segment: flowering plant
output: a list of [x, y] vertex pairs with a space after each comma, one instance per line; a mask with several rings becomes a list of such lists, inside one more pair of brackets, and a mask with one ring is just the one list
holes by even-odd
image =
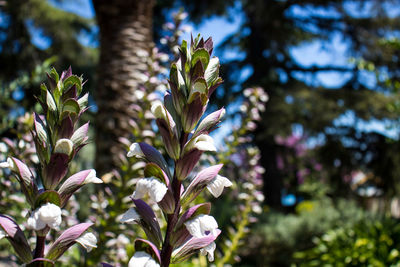
[[[209, 135], [218, 125], [225, 112], [223, 108], [212, 113], [200, 120], [206, 110], [209, 98], [222, 81], [219, 75], [219, 61], [217, 57], [211, 58], [213, 43], [211, 38], [205, 40], [199, 36], [188, 46], [185, 40], [181, 45], [179, 60], [171, 66], [169, 81], [170, 90], [164, 95], [164, 103], [158, 102], [154, 103], [151, 108], [164, 143], [165, 150], [174, 163], [172, 169], [158, 150], [144, 142], [131, 144], [128, 157], [134, 156], [145, 160], [144, 174], [145, 178], [139, 179], [132, 197], [135, 207], [128, 210], [122, 217], [121, 221], [127, 223], [138, 223], [146, 233], [147, 239], [135, 239], [135, 253], [129, 262], [129, 266], [167, 266], [171, 263], [177, 263], [183, 261], [197, 252], [207, 255], [210, 261], [214, 259], [215, 240], [221, 232], [215, 219], [209, 215], [211, 203], [203, 203], [192, 206], [190, 205], [206, 187], [213, 196], [218, 197], [222, 192], [223, 188], [232, 185], [227, 178], [217, 175], [223, 164], [211, 166], [200, 171], [194, 176], [190, 175], [204, 151], [216, 151], [213, 140]], [[151, 206], [160, 208], [166, 220], [166, 230], [163, 236], [157, 217]], [[147, 199], [147, 203], [142, 199]]]
[[[92, 169], [81, 171], [65, 179], [69, 169], [69, 164], [74, 158], [80, 149], [87, 144], [88, 122], [76, 130], [79, 117], [87, 110], [88, 93], [80, 97], [82, 90], [82, 78], [72, 75], [71, 68], [61, 74], [61, 78], [53, 68], [48, 76], [49, 89], [42, 83], [40, 96], [38, 100], [45, 115], [34, 114], [33, 128], [31, 132], [40, 164], [36, 170], [29, 168], [25, 163], [14, 157], [10, 157], [4, 162], [0, 163], [0, 167], [9, 169], [16, 178], [29, 206], [29, 216], [25, 225], [20, 227], [14, 219], [5, 215], [0, 215], [0, 238], [7, 238], [13, 247], [20, 260], [29, 266], [54, 266], [56, 261], [75, 243], [79, 243], [89, 251], [96, 246], [96, 237], [91, 233], [86, 231], [93, 223], [85, 223], [77, 224], [67, 229], [49, 246], [45, 247], [46, 239], [51, 229], [58, 231], [62, 220], [62, 211], [73, 194], [84, 185], [90, 183], [102, 183], [102, 180], [96, 177], [96, 172]], [[23, 231], [24, 227], [34, 230], [36, 237], [35, 248], [33, 252]]]

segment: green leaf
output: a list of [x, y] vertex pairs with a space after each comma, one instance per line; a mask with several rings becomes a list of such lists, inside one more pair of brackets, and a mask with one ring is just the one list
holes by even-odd
[[176, 63], [174, 63], [171, 65], [169, 79], [173, 84], [178, 85], [178, 71]]
[[53, 78], [56, 84], [58, 84], [59, 78], [59, 76], [57, 72], [54, 67], [50, 70], [50, 74], [49, 74], [51, 78]]
[[165, 183], [166, 183], [165, 175], [164, 173], [158, 165], [154, 163], [147, 163], [144, 169], [144, 176], [147, 177], [155, 177], [159, 179]]
[[219, 74], [219, 59], [216, 57], [215, 57], [210, 60], [209, 65], [208, 65], [204, 76], [208, 86], [211, 86], [216, 79], [218, 78]]
[[186, 40], [183, 40], [181, 46], [181, 50], [184, 55], [187, 56], [188, 52], [187, 54], [187, 44]]
[[79, 96], [82, 90], [82, 78], [79, 77], [75, 75], [73, 75], [65, 79], [63, 84], [64, 86], [64, 92], [66, 91], [74, 85], [76, 86], [77, 91], [77, 95]]
[[67, 112], [72, 113], [79, 114], [80, 110], [80, 106], [78, 102], [74, 99], [69, 99], [64, 103], [63, 108], [63, 112]]
[[56, 204], [54, 205], [61, 206], [61, 201], [60, 196], [56, 191], [50, 190], [46, 190], [48, 191], [45, 191], [36, 197], [35, 204], [35, 208], [38, 208], [44, 204], [49, 203]]
[[41, 90], [45, 92], [48, 91], [47, 87], [43, 82], [40, 86]]
[[206, 69], [210, 60], [210, 58], [209, 54], [207, 50], [203, 48], [196, 50], [193, 55], [192, 58], [191, 62], [191, 66], [194, 67], [198, 60], [199, 62], [199, 59], [202, 63], [204, 69]]

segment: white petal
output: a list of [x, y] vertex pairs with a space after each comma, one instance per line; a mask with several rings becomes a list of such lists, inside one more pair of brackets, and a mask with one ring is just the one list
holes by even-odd
[[141, 251], [137, 251], [130, 260], [128, 264], [128, 267], [158, 267], [160, 266], [150, 255], [145, 252]]
[[200, 250], [200, 254], [204, 256], [208, 254], [208, 259], [211, 263], [214, 259], [214, 250], [216, 249], [216, 245], [215, 242], [213, 242], [211, 243], [205, 247], [201, 249]]
[[8, 162], [0, 162], [0, 168], [9, 168], [10, 167]]
[[151, 111], [154, 116], [159, 119], [166, 119], [167, 117], [166, 111], [165, 111], [164, 107], [160, 101], [158, 101], [154, 103], [151, 108]]
[[198, 150], [205, 151], [216, 151], [216, 147], [214, 146], [214, 142], [213, 138], [208, 135], [202, 134], [196, 138], [195, 145], [194, 145]]
[[8, 168], [9, 168], [14, 171], [17, 171], [17, 169], [13, 160], [9, 157], [7, 158]]
[[92, 183], [96, 183], [96, 184], [100, 183], [104, 183], [103, 182], [100, 178], [96, 177], [96, 171], [93, 169], [92, 169], [86, 178], [84, 182], [84, 184]]
[[8, 168], [14, 171], [16, 171], [15, 165], [13, 160], [9, 157], [8, 157], [6, 162], [0, 162], [0, 168]]
[[30, 217], [27, 222], [27, 227], [36, 230], [40, 230], [46, 227], [46, 225], [53, 229], [58, 228], [60, 225], [62, 221], [61, 214], [62, 213], [60, 208], [56, 205], [51, 203], [47, 203], [42, 206], [34, 211], [32, 213]]
[[76, 241], [77, 242], [83, 246], [87, 251], [88, 252], [90, 252], [92, 249], [97, 247], [96, 242], [97, 244], [97, 239], [95, 235], [92, 233], [85, 233], [85, 234], [80, 236]]
[[0, 240], [5, 237], [6, 237], [6, 233], [1, 229], [0, 230]]
[[192, 236], [200, 238], [201, 237], [207, 236], [209, 234], [216, 235], [216, 231], [218, 227], [218, 225], [216, 221], [213, 216], [202, 214], [195, 217], [195, 218], [184, 223], [187, 229]]
[[7, 150], [7, 146], [4, 142], [0, 142], [0, 153], [4, 153], [7, 152], [8, 148]]
[[168, 189], [165, 184], [159, 181], [158, 179], [152, 178], [153, 180], [151, 181], [149, 193], [151, 199], [156, 202], [160, 202], [164, 197]]
[[131, 156], [140, 157], [144, 157], [144, 155], [140, 147], [139, 143], [134, 143], [130, 146], [129, 151], [127, 154], [128, 157], [133, 157]]
[[152, 177], [148, 178], [144, 178], [140, 179], [136, 185], [136, 188], [132, 196], [134, 199], [138, 199], [142, 198], [147, 194], [149, 194], [150, 198], [154, 201], [156, 202], [160, 202], [162, 200], [166, 193], [168, 189], [165, 184], [160, 181], [156, 178]]
[[34, 211], [28, 219], [27, 222], [27, 227], [28, 229], [39, 230], [43, 229], [47, 226], [46, 225], [43, 221], [39, 220], [38, 216], [38, 212], [36, 211]]
[[208, 135], [204, 134], [202, 134], [197, 137], [193, 139], [186, 145], [185, 150], [185, 151], [189, 151], [193, 149], [193, 148], [197, 148], [198, 150], [205, 151], [216, 151], [216, 147], [214, 146], [214, 142], [213, 138]]
[[232, 185], [231, 181], [227, 178], [219, 175], [217, 175], [207, 186], [208, 191], [215, 197], [217, 198], [218, 197], [221, 195], [224, 188], [224, 187], [228, 187], [232, 186]]
[[137, 182], [135, 190], [133, 193], [132, 197], [135, 199], [139, 199], [142, 198], [148, 193], [150, 185], [149, 184], [150, 182], [148, 178], [145, 178], [141, 179]]
[[119, 220], [123, 223], [135, 223], [139, 221], [140, 220], [140, 216], [139, 215], [134, 208], [129, 208], [127, 212], [123, 214], [122, 218]]
[[203, 235], [207, 235], [207, 232], [209, 232], [214, 235], [216, 235], [216, 230], [218, 227], [217, 220], [216, 222], [215, 218], [209, 215], [201, 215], [197, 216], [199, 217], [201, 228], [203, 232]]
[[199, 143], [198, 141], [195, 145], [196, 148], [201, 151], [216, 151], [216, 148], [213, 143], [206, 142], [204, 141], [200, 141]]
[[185, 226], [188, 231], [192, 236], [197, 237], [201, 237], [203, 236], [202, 233], [199, 221], [197, 219], [193, 219], [184, 223]]

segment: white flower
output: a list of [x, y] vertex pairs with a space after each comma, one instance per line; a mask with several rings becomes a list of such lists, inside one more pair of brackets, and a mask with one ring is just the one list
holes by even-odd
[[123, 223], [135, 223], [139, 221], [140, 220], [140, 216], [139, 215], [134, 208], [129, 208], [127, 212], [123, 214], [121, 219], [119, 220]]
[[70, 155], [73, 149], [74, 144], [71, 140], [63, 138], [64, 139], [59, 139], [56, 143], [54, 150], [55, 153], [60, 153], [68, 155]]
[[38, 230], [40, 230], [46, 227], [46, 225], [53, 229], [58, 228], [61, 223], [62, 219], [61, 218], [61, 209], [56, 205], [51, 203], [47, 203], [34, 211], [28, 219], [27, 223], [27, 227], [31, 229]]
[[218, 225], [216, 221], [213, 216], [202, 214], [200, 215], [195, 217], [195, 218], [184, 223], [186, 227], [190, 234], [194, 237], [200, 238], [209, 235], [207, 234], [211, 234], [215, 236], [217, 235], [217, 231]]
[[96, 242], [97, 244], [97, 239], [95, 235], [94, 234], [89, 232], [90, 233], [85, 233], [85, 234], [80, 236], [76, 241], [77, 242], [83, 246], [87, 251], [88, 252], [90, 252], [92, 249], [97, 247]]
[[167, 191], [167, 189], [166, 185], [156, 178], [152, 177], [148, 178], [143, 178], [139, 180], [136, 186], [136, 188], [132, 196], [134, 199], [138, 199], [142, 198], [147, 194], [149, 194], [150, 198], [151, 199], [156, 202], [160, 202], [163, 198]]
[[211, 243], [205, 247], [201, 249], [200, 250], [200, 254], [204, 256], [206, 256], [208, 253], [208, 259], [210, 262], [214, 260], [214, 250], [216, 249], [216, 245], [215, 242], [213, 242]]
[[93, 168], [85, 179], [83, 183], [86, 184], [91, 183], [100, 184], [98, 183], [103, 183], [103, 182], [100, 178], [96, 177], [96, 172]]
[[0, 230], [0, 240], [5, 237], [6, 237], [6, 233], [1, 229]]
[[140, 147], [139, 143], [134, 143], [130, 146], [129, 151], [127, 154], [128, 157], [133, 157], [131, 156], [140, 157], [144, 157], [144, 155]]
[[232, 186], [232, 182], [227, 178], [223, 176], [219, 175], [217, 175], [207, 186], [208, 191], [216, 198], [220, 196], [221, 195], [224, 188], [224, 187], [228, 187]]
[[215, 147], [213, 138], [208, 135], [204, 134], [202, 134], [196, 137], [187, 144], [185, 148], [186, 151], [189, 151], [195, 148], [201, 151], [216, 151], [216, 147]]
[[128, 267], [158, 267], [160, 266], [150, 255], [145, 252], [141, 251], [137, 251], [130, 260], [128, 264]]

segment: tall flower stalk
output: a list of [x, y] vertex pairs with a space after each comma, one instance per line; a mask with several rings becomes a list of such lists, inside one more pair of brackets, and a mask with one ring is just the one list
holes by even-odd
[[[129, 262], [129, 266], [160, 266], [165, 267], [172, 263], [178, 263], [185, 260], [195, 253], [207, 254], [210, 261], [214, 258], [215, 240], [221, 232], [215, 219], [209, 215], [211, 203], [192, 204], [200, 193], [206, 188], [213, 196], [218, 197], [222, 192], [223, 188], [232, 185], [227, 178], [217, 175], [223, 164], [208, 167], [193, 175], [192, 170], [197, 164], [202, 154], [207, 151], [216, 151], [212, 138], [208, 134], [216, 128], [225, 112], [224, 108], [216, 111], [201, 119], [205, 112], [210, 97], [215, 90], [223, 81], [219, 76], [219, 61], [217, 57], [211, 58], [213, 43], [211, 38], [205, 40], [199, 36], [188, 46], [185, 40], [181, 45], [179, 60], [171, 65], [169, 81], [170, 90], [164, 95], [164, 103], [158, 102], [153, 104], [151, 110], [153, 114], [164, 144], [164, 148], [174, 165], [170, 166], [160, 152], [150, 145], [143, 143], [132, 143], [127, 156], [134, 156], [145, 160], [144, 177], [137, 182], [135, 190], [131, 197], [135, 205], [124, 214], [121, 221], [127, 223], [138, 223], [146, 233], [147, 239], [136, 239], [135, 244], [135, 253]], [[162, 233], [158, 220], [151, 206], [160, 208], [166, 220], [166, 231]]]
[[96, 246], [96, 237], [91, 233], [86, 231], [93, 223], [82, 223], [72, 226], [61, 233], [55, 241], [45, 249], [46, 239], [52, 229], [58, 232], [62, 221], [62, 210], [66, 205], [71, 196], [84, 185], [90, 183], [103, 183], [100, 179], [96, 177], [96, 172], [92, 169], [81, 171], [65, 179], [69, 169], [69, 164], [74, 158], [80, 149], [87, 144], [88, 123], [76, 128], [80, 116], [87, 110], [88, 94], [81, 96], [82, 88], [82, 78], [72, 75], [71, 68], [61, 74], [61, 78], [53, 68], [48, 76], [48, 87], [42, 83], [41, 95], [37, 98], [42, 107], [44, 115], [34, 114], [33, 128], [31, 132], [39, 161], [39, 167], [35, 170], [28, 167], [25, 163], [14, 157], [10, 157], [4, 162], [0, 163], [0, 167], [9, 169], [16, 178], [29, 206], [29, 216], [26, 222], [26, 228], [33, 230], [36, 236], [35, 250], [31, 251], [31, 247], [21, 228], [10, 216], [0, 215], [0, 238], [7, 238], [13, 247], [20, 260], [29, 266], [54, 266], [56, 261], [75, 243], [79, 243], [89, 251]]

